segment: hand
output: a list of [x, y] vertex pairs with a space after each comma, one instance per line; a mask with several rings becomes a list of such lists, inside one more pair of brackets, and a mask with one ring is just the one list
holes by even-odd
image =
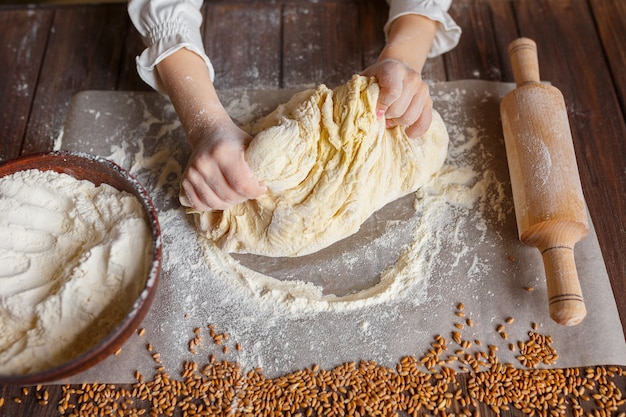
[[237, 203], [256, 198], [265, 192], [266, 188], [258, 183], [245, 159], [245, 150], [247, 145], [252, 139], [249, 135], [237, 127], [230, 118], [224, 117], [219, 121], [213, 123], [208, 127], [194, 134], [196, 140], [192, 140], [194, 147], [183, 177], [182, 186], [188, 201], [194, 209], [199, 211], [218, 210], [223, 210]]
[[258, 197], [265, 192], [265, 188], [258, 183], [245, 159], [245, 148], [252, 138], [236, 126], [219, 101], [205, 62], [192, 51], [182, 48], [160, 62], [157, 66], [158, 73], [182, 123], [193, 149], [181, 183], [187, 201], [195, 210], [202, 211], [226, 209], [234, 204]]
[[427, 85], [422, 79], [420, 73], [399, 60], [391, 59], [384, 59], [365, 69], [363, 75], [376, 77], [380, 88], [380, 92], [377, 105], [377, 115], [386, 118], [387, 129], [400, 125], [406, 126], [406, 132], [409, 137], [415, 138], [424, 134], [429, 127], [432, 120], [432, 114], [433, 102]]

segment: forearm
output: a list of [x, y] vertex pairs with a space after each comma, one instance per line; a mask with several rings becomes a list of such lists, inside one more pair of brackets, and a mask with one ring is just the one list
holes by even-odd
[[390, 59], [402, 62], [417, 72], [421, 72], [425, 63], [438, 27], [438, 22], [432, 20], [424, 16], [415, 14], [408, 14], [400, 17], [393, 21], [390, 28], [386, 44], [378, 58], [378, 62]]
[[218, 124], [229, 118], [219, 99], [211, 80], [209, 72], [205, 63], [197, 54], [186, 49], [181, 49], [157, 64], [157, 70], [169, 97], [179, 117], [192, 146], [203, 136], [203, 132], [214, 129]]

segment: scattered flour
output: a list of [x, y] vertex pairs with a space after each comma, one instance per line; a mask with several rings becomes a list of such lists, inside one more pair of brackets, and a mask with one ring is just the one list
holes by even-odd
[[[503, 222], [510, 220], [512, 205], [506, 193], [506, 166], [499, 167], [492, 154], [504, 146], [492, 133], [498, 129], [498, 120], [478, 118], [485, 110], [477, 107], [478, 115], [466, 114], [468, 107], [457, 103], [477, 101], [458, 88], [432, 97], [447, 126], [451, 142], [447, 158], [442, 169], [418, 192], [391, 203], [371, 217], [356, 234], [318, 253], [296, 258], [279, 258], [226, 254], [196, 232], [193, 220], [178, 203], [178, 188], [189, 151], [182, 129], [174, 124], [175, 113], [161, 114], [162, 102], [142, 102], [136, 107], [145, 109], [131, 131], [103, 131], [110, 138], [107, 158], [126, 168], [148, 189], [157, 209], [163, 237], [163, 264], [160, 289], [146, 323], [166, 368], [175, 370], [189, 354], [184, 347], [193, 327], [210, 323], [227, 332], [245, 348], [235, 355], [244, 368], [262, 367], [268, 376], [303, 368], [314, 362], [326, 367], [361, 358], [372, 359], [382, 364], [396, 364], [399, 355], [421, 349], [419, 343], [427, 344], [433, 333], [438, 331], [437, 307], [466, 292], [468, 285], [481, 286], [485, 275], [501, 270], [497, 251], [491, 250], [497, 243]], [[223, 98], [226, 107], [235, 113], [250, 107], [256, 113], [258, 98], [237, 95], [233, 100]], [[250, 121], [250, 114], [233, 114], [234, 119]], [[120, 375], [126, 375], [127, 368], [119, 368]], [[471, 305], [473, 293], [464, 300]]]
[[0, 313], [0, 374], [7, 375], [27, 374], [52, 368], [86, 351], [100, 341], [126, 316], [142, 289], [150, 266], [151, 234], [140, 202], [136, 197], [105, 184], [99, 186], [51, 171], [25, 170], [0, 178]]
[[[497, 222], [503, 222], [513, 208], [506, 198], [502, 182], [497, 179], [491, 164], [491, 157], [480, 148], [485, 132], [480, 126], [462, 127], [450, 124], [448, 128], [451, 139], [450, 151], [444, 167], [432, 177], [428, 183], [414, 194], [413, 212], [403, 221], [409, 239], [404, 241], [392, 263], [378, 272], [380, 280], [369, 287], [340, 296], [325, 293], [324, 289], [310, 281], [301, 279], [281, 280], [260, 272], [256, 261], [247, 263], [220, 250], [212, 241], [199, 237], [204, 257], [215, 274], [244, 291], [262, 307], [275, 311], [281, 310], [292, 317], [327, 312], [342, 312], [363, 309], [377, 304], [404, 302], [419, 305], [425, 301], [428, 273], [436, 268], [445, 242], [449, 253], [447, 269], [457, 267], [464, 258], [473, 257], [468, 274], [477, 277], [489, 271], [491, 265], [473, 254], [476, 244], [485, 241], [487, 232], [486, 217], [490, 216]], [[382, 226], [389, 232], [377, 238], [367, 239], [363, 246], [372, 249], [373, 254], [381, 254], [391, 249], [400, 238], [391, 221], [385, 221]], [[354, 251], [355, 257], [346, 256], [347, 250], [341, 260], [344, 266], [372, 262], [372, 257], [363, 256], [363, 251]], [[458, 120], [461, 116], [457, 106], [443, 114], [444, 120]], [[442, 99], [457, 103], [465, 91], [455, 90]], [[401, 210], [400, 205], [392, 203], [383, 210]], [[312, 268], [301, 275], [311, 277], [317, 272]], [[315, 265], [322, 264], [313, 258], [303, 261]], [[293, 260], [281, 258], [274, 263], [285, 263]], [[358, 269], [349, 279], [358, 279]], [[449, 233], [450, 225], [456, 228]]]
[[[364, 289], [339, 296], [326, 293], [322, 287], [309, 280], [295, 278], [284, 280], [273, 277], [280, 274], [280, 265], [293, 260], [279, 258], [273, 263], [271, 275], [249, 265], [258, 265], [258, 257], [247, 263], [245, 257], [236, 258], [218, 249], [212, 241], [198, 236], [202, 250], [202, 256], [212, 272], [255, 300], [258, 305], [276, 312], [280, 310], [290, 315], [313, 314], [320, 312], [357, 310], [373, 305], [404, 300], [409, 293], [411, 303], [420, 304], [426, 295], [425, 291], [413, 292], [415, 288], [425, 285], [424, 281], [442, 249], [437, 242], [451, 240], [447, 238], [438, 239], [433, 237], [456, 221], [456, 230], [451, 236], [456, 248], [454, 266], [472, 250], [467, 246], [468, 237], [463, 226], [463, 216], [473, 216], [472, 223], [478, 221], [478, 239], [482, 240], [485, 220], [481, 218], [487, 208], [497, 211], [496, 218], [501, 222], [512, 207], [507, 207], [503, 187], [488, 166], [488, 155], [482, 154], [477, 158], [483, 160], [480, 172], [467, 156], [480, 148], [484, 133], [479, 126], [461, 127], [448, 125], [451, 142], [449, 155], [445, 165], [425, 186], [414, 195], [413, 212], [404, 220], [404, 230], [409, 233], [398, 250], [395, 244], [399, 234], [393, 229], [398, 220], [386, 220], [382, 226], [387, 232], [368, 240], [360, 249], [371, 247], [374, 254], [396, 249], [393, 263], [378, 271], [378, 282]], [[172, 155], [172, 149], [177, 145], [164, 142], [179, 125], [165, 124], [156, 135], [160, 146], [148, 152], [142, 142], [134, 154], [130, 171], [137, 176], [158, 174], [158, 178], [145, 179], [154, 183], [156, 193], [166, 191], [160, 198], [171, 199], [177, 195], [171, 191], [180, 180], [183, 169]], [[246, 94], [224, 103], [236, 119], [238, 114], [258, 110]], [[338, 261], [345, 270], [364, 262], [362, 249], [350, 256], [345, 253]], [[126, 143], [113, 147], [108, 158], [114, 161], [127, 157], [131, 146]], [[458, 89], [437, 99], [452, 102], [458, 101], [466, 92]], [[143, 122], [149, 130], [151, 124], [162, 125], [163, 121], [146, 111]], [[443, 119], [458, 120], [461, 116], [459, 108], [451, 107]], [[170, 230], [173, 237], [189, 233], [189, 222], [182, 222], [179, 230]], [[180, 216], [180, 207], [159, 213], [161, 219]], [[172, 252], [185, 252], [182, 241], [173, 239], [170, 243]], [[488, 265], [476, 260], [474, 268], [489, 269]], [[178, 222], [166, 221], [170, 227], [176, 227]], [[303, 261], [315, 265], [315, 258]], [[385, 210], [402, 209], [388, 206]], [[475, 210], [478, 204], [482, 210]]]

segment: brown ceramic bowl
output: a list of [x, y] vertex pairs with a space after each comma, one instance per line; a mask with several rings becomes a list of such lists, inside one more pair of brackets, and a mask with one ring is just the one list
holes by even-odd
[[157, 289], [161, 264], [161, 254], [162, 246], [160, 228], [155, 208], [147, 192], [138, 181], [125, 170], [112, 162], [100, 157], [83, 153], [60, 151], [31, 155], [12, 160], [0, 165], [0, 178], [19, 171], [31, 169], [46, 170], [67, 174], [77, 179], [90, 181], [97, 186], [106, 183], [122, 191], [128, 192], [136, 196], [142, 204], [149, 222], [153, 240], [151, 265], [143, 288], [127, 316], [120, 322], [114, 330], [88, 351], [59, 366], [40, 372], [23, 375], [0, 375], [0, 384], [31, 385], [58, 380], [78, 373], [91, 367], [117, 351], [139, 326], [150, 308]]

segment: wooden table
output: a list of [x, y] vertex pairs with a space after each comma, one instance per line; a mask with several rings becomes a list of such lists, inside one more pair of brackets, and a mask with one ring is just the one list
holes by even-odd
[[[469, 79], [512, 81], [512, 74], [506, 51], [509, 42], [519, 36], [528, 36], [537, 41], [542, 78], [550, 81], [563, 92], [567, 104], [584, 192], [596, 230], [623, 324], [626, 328], [626, 2], [618, 0], [455, 0], [450, 12], [463, 30], [461, 42], [452, 52], [428, 62], [424, 72], [424, 78], [434, 81]], [[49, 6], [0, 6], [0, 162], [34, 152], [51, 150], [62, 130], [71, 96], [82, 90], [149, 90], [136, 75], [135, 57], [142, 49], [141, 42], [127, 16], [124, 3], [95, 5]], [[205, 20], [203, 31], [206, 48], [217, 70], [216, 85], [219, 89], [236, 88], [285, 88], [322, 83], [339, 84], [374, 61], [384, 42], [382, 27], [387, 17], [387, 4], [381, 0], [294, 0], [288, 1], [212, 0], [204, 6]], [[46, 387], [50, 393], [51, 406], [39, 406], [34, 395], [24, 396], [21, 387], [0, 386], [0, 398], [6, 398], [0, 416], [50, 416], [58, 414], [54, 400], [60, 397], [60, 386]], [[623, 378], [616, 382], [625, 393]]]

